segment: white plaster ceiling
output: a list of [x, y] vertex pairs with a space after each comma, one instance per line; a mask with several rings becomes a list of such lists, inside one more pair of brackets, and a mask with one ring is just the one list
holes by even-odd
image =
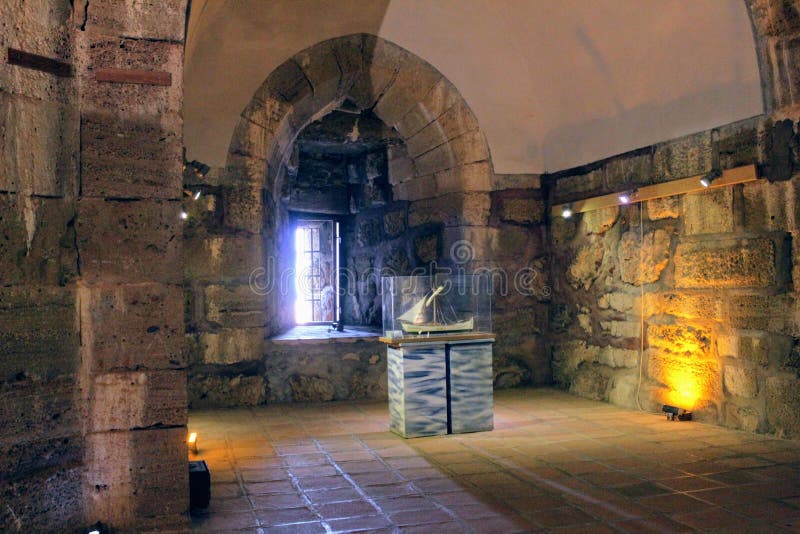
[[432, 64], [453, 82], [475, 114], [489, 144], [496, 173], [536, 173], [557, 171], [658, 142], [763, 113], [761, 87], [750, 20], [743, 0], [196, 0], [192, 1], [185, 61], [185, 140], [188, 157], [217, 167], [224, 164], [229, 142], [241, 111], [271, 71], [296, 53], [323, 40], [358, 32], [376, 34], [403, 47]]

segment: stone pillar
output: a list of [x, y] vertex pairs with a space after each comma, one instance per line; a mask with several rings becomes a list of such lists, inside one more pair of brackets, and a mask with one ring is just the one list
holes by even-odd
[[85, 403], [84, 502], [87, 525], [99, 520], [115, 529], [185, 527], [188, 504], [187, 458], [185, 445], [187, 412], [183, 341], [182, 258], [181, 184], [182, 172], [182, 64], [186, 0], [166, 0], [156, 3], [142, 3], [131, 0], [95, 0], [75, 3], [74, 22], [80, 106], [80, 186], [75, 229], [79, 260], [78, 294], [81, 335], [81, 387]]

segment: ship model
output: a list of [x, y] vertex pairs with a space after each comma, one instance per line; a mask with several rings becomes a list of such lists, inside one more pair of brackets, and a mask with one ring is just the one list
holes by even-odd
[[397, 318], [403, 331], [408, 334], [422, 334], [456, 332], [471, 331], [474, 325], [474, 317], [463, 320], [457, 320], [455, 312], [452, 307], [442, 296], [445, 286], [440, 286], [427, 294], [404, 313]]

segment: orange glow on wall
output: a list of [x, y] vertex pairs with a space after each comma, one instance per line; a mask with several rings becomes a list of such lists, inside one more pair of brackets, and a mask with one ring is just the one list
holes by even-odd
[[667, 394], [667, 402], [675, 406], [688, 410], [694, 409], [695, 405], [704, 392], [701, 384], [696, 374], [688, 370], [677, 368], [669, 368], [666, 373], [666, 385], [671, 389]]

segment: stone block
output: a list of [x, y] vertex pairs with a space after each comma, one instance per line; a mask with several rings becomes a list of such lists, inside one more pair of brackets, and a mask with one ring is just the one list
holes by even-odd
[[182, 143], [181, 126], [163, 118], [120, 118], [106, 113], [85, 113], [81, 118], [81, 193], [85, 196], [128, 198], [149, 198], [180, 199], [182, 190], [181, 180]]
[[437, 195], [436, 186], [436, 182], [433, 175], [424, 176], [397, 184], [393, 188], [393, 196], [395, 200], [417, 201], [423, 199], [429, 199]]
[[89, 431], [94, 432], [114, 431], [164, 426], [186, 425], [187, 413], [186, 372], [176, 370], [165, 370], [163, 371], [125, 371], [96, 374], [92, 377], [91, 390], [89, 394]]
[[256, 234], [262, 232], [264, 215], [264, 191], [259, 184], [254, 186], [226, 188], [223, 195], [223, 220], [226, 227], [238, 230], [244, 230]]
[[689, 409], [696, 408], [696, 404], [699, 400], [718, 398], [721, 394], [720, 372], [717, 360], [706, 357], [698, 353], [681, 353], [652, 348], [647, 351], [646, 363], [647, 376], [668, 388], [668, 395], [664, 402], [676, 404], [683, 408]]
[[0, 288], [0, 381], [10, 382], [28, 379], [48, 381], [60, 376], [73, 376], [79, 368], [79, 323], [76, 311], [75, 289], [58, 287], [48, 288], [41, 286], [36, 288], [24, 287]]
[[64, 199], [41, 198], [18, 194], [0, 194], [0, 240], [0, 286], [37, 284], [60, 285], [68, 282], [77, 276], [77, 262], [72, 224], [74, 213], [74, 206], [71, 201]]
[[[11, 480], [19, 480], [24, 481], [36, 472], [60, 472], [75, 466], [81, 465], [83, 458], [83, 442], [80, 428], [76, 428], [75, 434], [67, 435], [59, 431], [59, 425], [54, 425], [50, 414], [43, 414], [46, 418], [47, 427], [54, 428], [53, 436], [38, 440], [24, 439], [7, 446], [0, 444], [0, 471], [3, 475], [1, 484]], [[27, 430], [23, 428], [19, 431], [24, 435]], [[4, 528], [3, 523], [0, 519], [0, 529]], [[24, 405], [22, 411], [28, 408]]]
[[636, 400], [636, 395], [638, 387], [638, 377], [636, 374], [622, 373], [616, 373], [611, 378], [608, 389], [608, 401], [612, 404], [623, 407], [634, 409], [638, 407]]
[[290, 59], [281, 64], [268, 76], [264, 87], [270, 96], [279, 98], [290, 104], [295, 105], [313, 94], [313, 89], [300, 66], [294, 59]]
[[584, 363], [594, 363], [599, 361], [603, 348], [595, 345], [590, 345], [586, 343], [588, 342], [575, 340], [557, 344], [553, 348], [553, 377], [557, 384], [568, 385], [573, 381], [579, 366]]
[[426, 264], [435, 261], [439, 256], [439, 238], [438, 234], [433, 234], [416, 237], [414, 240], [414, 247], [415, 255], [421, 263]]
[[491, 184], [491, 190], [498, 191], [508, 189], [541, 189], [541, 175], [535, 174], [493, 174], [490, 176]]
[[641, 338], [641, 325], [639, 322], [627, 321], [609, 321], [607, 322], [601, 322], [601, 326], [608, 331], [613, 337], [626, 338]]
[[720, 335], [717, 339], [718, 354], [722, 357], [728, 356], [740, 359], [750, 365], [755, 365], [767, 368], [771, 361], [782, 362], [792, 350], [793, 338], [789, 336], [762, 333], [758, 332], [752, 333], [740, 332], [736, 334]]
[[74, 377], [62, 377], [49, 380], [20, 380], [5, 386], [0, 397], [0, 418], [3, 422], [4, 431], [0, 438], [0, 447], [6, 447], [38, 441], [63, 438], [67, 441], [81, 434], [83, 415], [76, 401], [78, 386]]
[[572, 287], [576, 289], [580, 287], [587, 291], [599, 275], [606, 253], [606, 249], [603, 241], [599, 241], [589, 243], [579, 248], [575, 256], [569, 266], [567, 273]]
[[583, 365], [578, 370], [570, 385], [569, 389], [570, 393], [586, 398], [594, 400], [607, 400], [607, 391], [610, 379], [609, 373], [601, 367], [596, 365]]
[[405, 141], [409, 156], [415, 159], [424, 154], [444, 144], [449, 140], [441, 125], [435, 120]]
[[767, 418], [772, 429], [779, 437], [796, 438], [800, 435], [800, 412], [797, 408], [800, 404], [800, 377], [787, 375], [767, 377], [765, 386]]
[[725, 317], [725, 303], [719, 296], [702, 294], [674, 293], [649, 293], [644, 294], [644, 317], [649, 317], [663, 315], [669, 315], [686, 319], [695, 319], [699, 318], [720, 321]]
[[724, 169], [732, 168], [753, 163], [759, 163], [759, 131], [765, 121], [764, 117], [751, 118], [723, 126], [718, 128], [719, 136], [720, 166]]
[[637, 231], [629, 231], [623, 234], [620, 240], [617, 252], [620, 270], [620, 276], [623, 282], [631, 284], [638, 285], [657, 282], [669, 261], [671, 239], [668, 233], [660, 228], [644, 235], [642, 241]]
[[651, 220], [657, 220], [669, 218], [679, 218], [682, 213], [682, 197], [678, 196], [670, 196], [651, 200], [646, 202], [648, 217]]
[[373, 108], [380, 97], [388, 88], [402, 68], [409, 64], [410, 56], [408, 52], [392, 43], [372, 35], [364, 35], [362, 45], [364, 67], [356, 78], [348, 96], [361, 108], [366, 109]]
[[767, 332], [793, 335], [797, 331], [793, 319], [794, 300], [790, 295], [784, 294], [777, 295], [729, 295], [723, 306], [723, 316], [728, 326], [734, 328], [761, 330]]
[[[155, 41], [143, 39], [116, 38], [84, 34], [79, 36], [80, 46], [85, 49], [91, 69], [87, 70], [82, 85], [82, 107], [85, 112], [102, 112], [113, 108], [116, 116], [127, 118], [137, 116], [161, 117], [166, 116], [175, 121], [180, 117], [183, 91], [183, 44], [164, 41]], [[171, 86], [154, 85], [99, 82], [94, 79], [94, 70], [104, 68], [133, 69], [161, 71], [171, 73]]]
[[780, 0], [750, 0], [748, 4], [751, 14], [752, 19], [760, 35], [771, 36], [777, 36], [794, 33], [800, 30], [800, 13], [797, 5], [792, 2], [788, 2]]
[[757, 396], [758, 392], [758, 383], [756, 371], [749, 368], [732, 365], [726, 365], [723, 369], [723, 382], [726, 390], [729, 394], [740, 397], [749, 398], [753, 398]]
[[324, 105], [335, 100], [340, 96], [339, 89], [341, 81], [341, 73], [334, 49], [329, 41], [324, 41], [314, 46], [298, 53], [292, 57], [302, 70], [312, 87], [314, 100], [320, 105]]
[[798, 226], [797, 218], [800, 212], [796, 207], [798, 195], [797, 184], [792, 181], [770, 183], [765, 181], [760, 181], [755, 183], [743, 184], [744, 214], [744, 224], [748, 231], [770, 231], [795, 230]]
[[267, 397], [265, 379], [261, 376], [245, 376], [241, 375], [229, 376], [200, 375], [191, 377], [188, 387], [189, 404], [190, 408], [209, 407], [231, 407], [256, 406], [264, 403]]
[[[45, 1], [5, 2], [2, 17], [4, 23], [0, 28], [0, 41], [5, 51], [6, 47], [33, 52], [48, 57], [68, 62], [74, 62], [74, 54], [72, 34], [69, 30], [72, 7], [68, 2], [46, 2]], [[5, 58], [0, 65], [0, 87], [12, 93], [50, 102], [73, 103], [76, 96], [76, 84], [74, 78], [58, 77], [48, 73], [7, 64]]]
[[195, 238], [186, 240], [184, 244], [186, 263], [185, 268], [186, 276], [201, 281], [218, 281], [249, 280], [253, 274], [269, 275], [267, 282], [277, 282], [272, 277], [275, 273], [270, 268], [270, 258], [264, 259], [262, 252], [262, 241], [260, 236], [246, 235], [242, 236], [213, 236], [205, 238]]
[[185, 426], [173, 428], [136, 430], [132, 431], [92, 433], [87, 436], [86, 470], [84, 476], [84, 482], [86, 510], [85, 519], [88, 524], [101, 520], [118, 528], [129, 529], [152, 517], [171, 516], [185, 513], [188, 508], [188, 481], [186, 437], [187, 433]]
[[490, 191], [492, 187], [491, 182], [492, 173], [489, 163], [485, 161], [465, 165], [449, 169], [435, 173], [436, 187], [438, 195], [453, 192], [479, 192]]
[[652, 157], [649, 151], [643, 154], [639, 153], [629, 153], [614, 157], [607, 161], [605, 165], [605, 184], [608, 189], [612, 191], [621, 191], [639, 184], [644, 184], [650, 181], [652, 173]]
[[614, 226], [619, 216], [619, 209], [616, 205], [612, 207], [595, 210], [583, 213], [581, 217], [582, 225], [582, 229], [588, 234], [602, 234]]
[[398, 70], [395, 78], [375, 106], [375, 113], [389, 126], [396, 127], [412, 108], [419, 104], [431, 90], [433, 86], [442, 80], [441, 74], [426, 62], [412, 60]]
[[724, 425], [728, 427], [737, 428], [749, 432], [755, 432], [759, 430], [763, 417], [761, 413], [755, 408], [751, 406], [738, 406], [732, 403], [728, 402], [725, 409], [725, 418]]
[[711, 132], [707, 131], [686, 136], [655, 145], [653, 156], [653, 173], [655, 181], [669, 181], [674, 179], [688, 177], [704, 173], [711, 169], [712, 148], [711, 143]]
[[407, 139], [419, 131], [428, 124], [435, 120], [453, 106], [463, 101], [456, 88], [445, 78], [440, 78], [420, 101], [416, 102], [401, 120], [396, 124], [396, 128], [403, 138]]
[[[489, 267], [494, 267], [497, 262], [515, 261], [523, 264], [533, 257], [541, 255], [541, 245], [537, 240], [536, 235], [525, 228], [517, 226], [506, 225], [502, 229], [482, 226], [461, 226], [445, 227], [443, 234], [443, 251], [449, 251], [449, 256], [459, 264], [465, 264], [470, 261], [476, 261], [478, 266], [483, 262], [490, 262]], [[467, 254], [462, 254], [460, 250]]]
[[248, 285], [225, 286], [221, 285], [211, 285], [204, 288], [206, 320], [213, 324], [228, 328], [238, 327], [242, 328], [266, 326], [267, 321], [264, 296], [260, 295]]
[[505, 222], [511, 222], [525, 224], [537, 223], [543, 221], [544, 213], [544, 203], [542, 200], [533, 198], [507, 198], [502, 201], [502, 205], [500, 215], [500, 219]]
[[258, 160], [266, 160], [269, 158], [273, 140], [275, 136], [273, 131], [257, 123], [251, 121], [243, 117], [239, 121], [234, 131], [229, 149], [229, 154], [257, 159]]
[[799, 102], [796, 96], [800, 79], [800, 38], [793, 36], [785, 39], [778, 38], [770, 40], [767, 44], [768, 60], [773, 67], [772, 85], [771, 89], [776, 109], [795, 105]]
[[184, 38], [184, 23], [186, 15], [186, 0], [148, 0], [144, 1], [136, 0], [95, 0], [88, 8], [86, 12], [86, 30], [127, 37], [156, 40], [164, 40], [182, 42]]
[[657, 348], [669, 353], [690, 356], [708, 355], [712, 340], [708, 332], [698, 327], [680, 324], [650, 324], [646, 326], [647, 340], [650, 347]]
[[0, 157], [4, 163], [0, 179], [0, 191], [11, 192], [22, 192], [50, 196], [72, 195], [77, 189], [77, 161], [79, 149], [79, 135], [80, 127], [78, 111], [75, 106], [37, 100], [18, 95], [13, 95], [0, 90]]
[[733, 201], [733, 188], [728, 187], [699, 193], [688, 194], [683, 197], [684, 231], [686, 235], [694, 235], [731, 232], [734, 230]]
[[347, 36], [341, 37], [331, 40], [331, 45], [337, 61], [338, 66], [341, 72], [340, 84], [338, 94], [343, 95], [348, 94], [360, 72], [364, 67], [365, 58], [362, 52], [362, 34], [355, 34]]
[[442, 145], [414, 158], [416, 168], [421, 175], [431, 174], [461, 165], [489, 159], [488, 147], [481, 131], [474, 130], [453, 139]]
[[[602, 349], [596, 362], [614, 368], [631, 368], [638, 367], [639, 357], [639, 351], [635, 350], [619, 348], [617, 347], [607, 346]], [[629, 337], [640, 337], [641, 331], [639, 328], [639, 333]]]
[[143, 284], [92, 287], [84, 286], [78, 290], [83, 336], [84, 361], [90, 372], [103, 372], [140, 369], [179, 369], [186, 365], [184, 346], [183, 295], [180, 287], [147, 283]]
[[390, 184], [395, 185], [408, 181], [416, 177], [417, 175], [413, 160], [409, 157], [404, 147], [391, 146], [387, 148], [387, 163], [388, 175]]
[[586, 194], [600, 190], [603, 186], [605, 175], [604, 168], [600, 168], [590, 172], [578, 175], [567, 176], [557, 179], [555, 186], [555, 200], [559, 201], [574, 197], [579, 194]]
[[396, 210], [385, 214], [383, 218], [384, 232], [388, 237], [395, 237], [403, 233], [406, 229], [406, 210]]
[[694, 241], [678, 243], [674, 261], [674, 276], [676, 288], [730, 288], [767, 287], [776, 283], [776, 259], [775, 246], [773, 240], [760, 238], [748, 239], [728, 239], [710, 241]]
[[140, 281], [154, 281], [166, 283], [181, 283], [182, 277], [180, 203], [170, 201], [109, 201], [91, 198], [83, 198], [78, 203], [78, 212], [76, 230], [82, 278], [89, 283], [118, 281], [128, 283]]
[[34, 532], [80, 531], [85, 530], [86, 524], [83, 512], [83, 500], [82, 467], [73, 465], [65, 465], [61, 470], [45, 470], [31, 474], [23, 478], [3, 483], [3, 508], [0, 512], [0, 530], [7, 532], [19, 531], [19, 523]]
[[203, 362], [207, 364], [232, 364], [247, 361], [256, 361], [262, 359], [265, 333], [265, 328], [224, 328], [216, 332], [206, 332], [201, 334], [200, 341], [204, 351]]
[[476, 193], [472, 194], [454, 194], [441, 195], [435, 198], [421, 200], [410, 204], [408, 215], [408, 227], [414, 227], [430, 223], [440, 223], [446, 226], [483, 226], [487, 224], [489, 216], [491, 200], [489, 194]]

